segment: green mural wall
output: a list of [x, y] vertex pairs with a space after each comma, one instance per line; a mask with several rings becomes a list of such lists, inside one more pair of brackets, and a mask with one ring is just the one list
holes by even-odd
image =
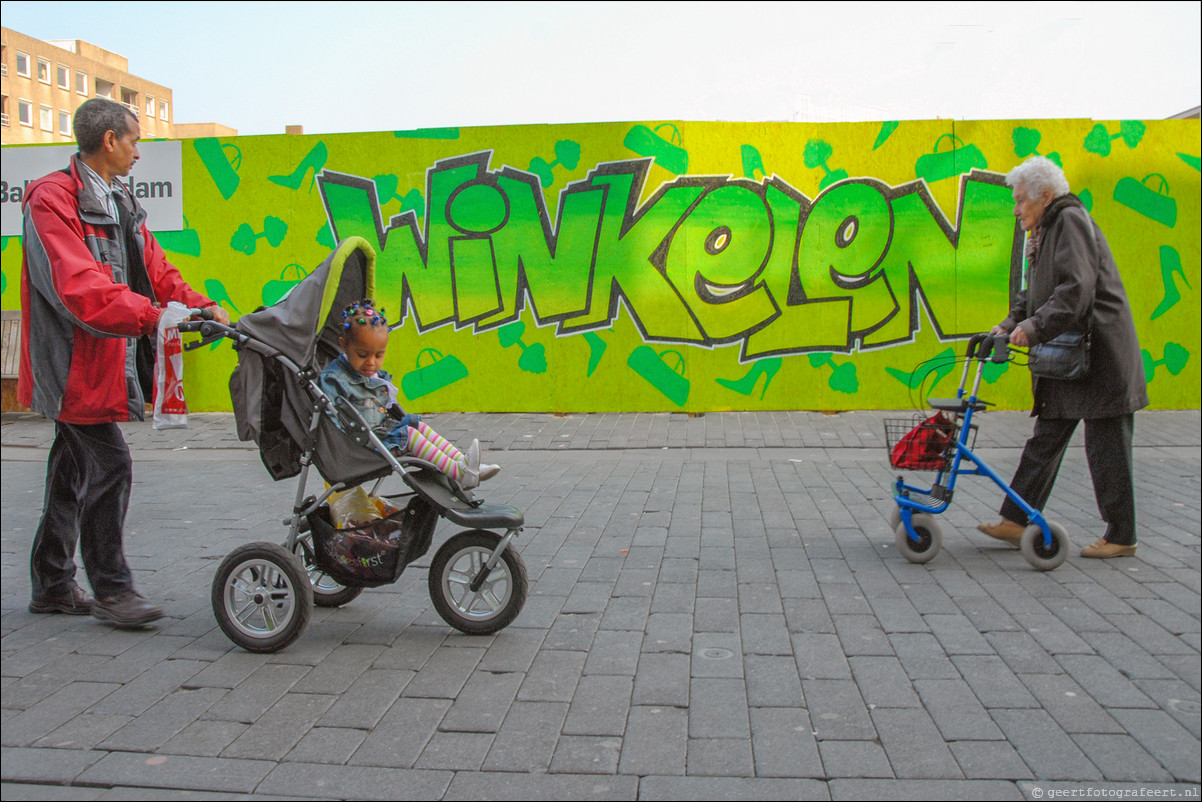
[[[377, 302], [404, 323], [391, 337], [387, 364], [411, 409], [422, 411], [702, 411], [752, 409], [895, 409], [921, 406], [924, 395], [953, 395], [964, 338], [1005, 318], [1010, 292], [1021, 282], [1023, 241], [1002, 176], [1035, 152], [1056, 160], [1105, 233], [1122, 272], [1136, 319], [1154, 408], [1199, 408], [1199, 121], [1038, 120], [965, 122], [937, 121], [836, 124], [651, 122], [432, 129], [355, 134], [186, 140], [183, 149], [184, 230], [157, 234], [187, 279], [237, 316], [278, 299], [344, 237], [363, 236], [377, 251]], [[237, 359], [227, 343], [188, 354], [185, 386], [192, 411], [229, 410], [227, 379]], [[1021, 365], [989, 366], [982, 395], [1006, 410], [1030, 404], [1029, 375]], [[20, 241], [14, 236], [3, 243], [3, 309], [19, 309]]]

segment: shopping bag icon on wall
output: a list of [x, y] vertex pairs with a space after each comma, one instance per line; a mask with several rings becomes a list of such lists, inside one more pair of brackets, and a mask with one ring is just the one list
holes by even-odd
[[[1116, 185], [1113, 198], [1117, 201], [1139, 213], [1171, 228], [1175, 226], [1177, 215], [1177, 204], [1175, 199], [1169, 196], [1168, 182], [1159, 174], [1154, 173], [1147, 176], [1141, 182], [1129, 177], [1122, 178]], [[1148, 181], [1153, 178], [1159, 179], [1159, 185], [1155, 190], [1148, 186]]]
[[[416, 362], [416, 369], [402, 376], [401, 389], [408, 399], [413, 400], [434, 392], [467, 377], [468, 373], [466, 366], [454, 355], [446, 356], [434, 349], [428, 348], [419, 352]], [[428, 356], [430, 364], [422, 365], [423, 358]]]
[[273, 306], [281, 300], [307, 275], [307, 271], [299, 264], [293, 263], [286, 266], [282, 271], [279, 280], [272, 280], [265, 283], [261, 292], [262, 301], [265, 306]]
[[[235, 145], [231, 144], [222, 145], [217, 138], [201, 138], [195, 140], [193, 144], [205, 167], [224, 199], [228, 200], [238, 188], [240, 179], [237, 171], [240, 167], [241, 157], [240, 149]], [[232, 158], [226, 155], [226, 151], [232, 151]]]
[[[683, 356], [676, 350], [667, 350], [659, 354], [649, 346], [643, 345], [635, 349], [628, 358], [628, 366], [643, 378], [677, 406], [683, 406], [688, 398], [690, 386], [688, 379], [684, 375], [685, 366]], [[672, 366], [668, 364], [669, 356], [674, 357]]]
[[155, 232], [155, 237], [163, 249], [188, 256], [199, 256], [201, 252], [201, 244], [197, 230], [190, 229], [186, 216], [183, 218], [184, 226], [183, 230]]
[[[916, 176], [929, 184], [967, 172], [974, 168], [987, 169], [985, 157], [975, 145], [966, 145], [959, 138], [952, 134], [944, 134], [937, 139], [932, 153], [921, 156], [916, 162]], [[939, 150], [943, 139], [951, 139], [952, 148], [943, 152]]]
[[[681, 134], [675, 125], [664, 123], [652, 130], [645, 125], [639, 124], [632, 127], [625, 136], [623, 144], [627, 148], [641, 156], [654, 158], [656, 164], [678, 175], [686, 173], [688, 164], [688, 153], [681, 146]], [[658, 132], [665, 128], [671, 128], [671, 136], [665, 140]]]

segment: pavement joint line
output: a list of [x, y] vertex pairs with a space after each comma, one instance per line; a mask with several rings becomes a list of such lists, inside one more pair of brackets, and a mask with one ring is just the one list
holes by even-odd
[[[1197, 793], [1202, 745], [1202, 603], [1202, 415], [1188, 410], [1137, 413], [1134, 454], [1141, 541], [1136, 557], [1105, 561], [1078, 558], [1101, 526], [1079, 429], [1044, 514], [1067, 527], [1075, 550], [1059, 569], [1039, 574], [1014, 549], [974, 532], [973, 523], [995, 517], [1000, 493], [989, 479], [964, 476], [943, 521], [943, 550], [923, 566], [899, 557], [888, 525], [893, 478], [879, 421], [898, 412], [647, 414], [554, 415], [437, 413], [432, 425], [454, 442], [477, 435], [503, 466], [485, 498], [522, 507], [528, 524], [516, 540], [531, 582], [526, 608], [506, 631], [478, 639], [454, 633], [431, 608], [425, 575], [433, 552], [456, 528], [441, 524], [432, 549], [393, 585], [370, 589], [342, 609], [317, 608], [302, 638], [278, 655], [254, 655], [236, 648], [218, 629], [210, 606], [211, 578], [224, 554], [253, 540], [282, 541], [296, 480], [272, 481], [252, 444], [238, 442], [228, 413], [197, 413], [193, 429], [155, 432], [149, 423], [122, 425], [135, 462], [125, 547], [140, 590], [166, 607], [167, 617], [145, 630], [117, 630], [87, 617], [29, 614], [28, 550], [40, 513], [52, 423], [27, 413], [0, 417], [4, 477], [0, 521], [1, 791], [8, 798], [341, 798], [522, 799], [1021, 798], [1070, 790]], [[990, 412], [976, 450], [1002, 474], [1012, 471], [1033, 424], [1025, 412]]]

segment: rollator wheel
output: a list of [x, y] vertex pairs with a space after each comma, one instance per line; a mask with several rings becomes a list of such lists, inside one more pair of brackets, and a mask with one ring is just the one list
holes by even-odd
[[503, 538], [495, 533], [483, 530], [472, 530], [455, 534], [436, 553], [432, 561], [428, 578], [430, 595], [437, 612], [448, 624], [462, 632], [475, 635], [493, 634], [512, 623], [524, 605], [527, 593], [527, 578], [524, 562], [512, 547], [506, 549], [477, 592], [469, 586]]
[[324, 572], [315, 563], [311, 545], [306, 540], [298, 540], [294, 548], [294, 552], [304, 565], [311, 584], [314, 605], [333, 609], [351, 602], [363, 592], [364, 588], [347, 586], [340, 584]]
[[890, 516], [890, 531], [896, 531], [897, 526], [901, 523], [901, 509], [895, 504]]
[[1023, 556], [1036, 570], [1043, 571], [1053, 570], [1065, 562], [1072, 546], [1066, 529], [1057, 522], [1046, 521], [1052, 536], [1051, 543], [1045, 545], [1045, 538], [1039, 525], [1031, 524], [1025, 529], [1020, 540], [1020, 549]]
[[942, 540], [941, 528], [933, 516], [922, 513], [912, 514], [911, 520], [914, 531], [918, 538], [917, 542], [911, 539], [903, 522], [899, 522], [895, 527], [895, 543], [898, 550], [907, 560], [913, 563], [924, 564], [934, 558], [941, 548]]
[[219, 566], [212, 585], [211, 600], [216, 619], [223, 632], [235, 643], [248, 651], [262, 653], [279, 651], [294, 642], [305, 630], [312, 614], [313, 595], [309, 578], [299, 560], [278, 544], [260, 542], [243, 546], [230, 553]]

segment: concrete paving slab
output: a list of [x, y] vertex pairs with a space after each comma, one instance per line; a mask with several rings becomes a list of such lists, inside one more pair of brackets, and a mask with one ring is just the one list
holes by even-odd
[[[1036, 573], [1013, 548], [986, 540], [973, 527], [995, 516], [1000, 492], [988, 481], [963, 476], [943, 515], [944, 547], [929, 564], [913, 565], [898, 555], [888, 528], [894, 477], [884, 453], [883, 412], [611, 415], [438, 414], [430, 422], [453, 442], [477, 437], [504, 470], [486, 486], [487, 499], [524, 508], [528, 525], [516, 541], [531, 580], [527, 605], [510, 628], [482, 639], [461, 635], [435, 614], [425, 585], [429, 554], [392, 586], [367, 591], [343, 609], [317, 609], [305, 635], [279, 655], [253, 655], [235, 647], [217, 628], [208, 600], [213, 570], [227, 551], [254, 540], [281, 541], [296, 485], [270, 481], [252, 444], [237, 442], [229, 414], [193, 414], [191, 429], [157, 432], [145, 424], [122, 424], [136, 461], [126, 547], [141, 590], [166, 607], [166, 619], [142, 630], [117, 630], [86, 617], [29, 614], [28, 549], [39, 518], [51, 424], [38, 416], [5, 414], [1, 422], [3, 472], [0, 543], [0, 763], [4, 799], [117, 799], [522, 799], [1031, 798], [1034, 790], [1155, 788], [1197, 792], [1202, 692], [1200, 596], [1202, 425], [1198, 411], [1138, 413], [1135, 437], [1137, 511], [1143, 533], [1136, 558], [1086, 561], [1076, 555], [1101, 529], [1079, 431], [1071, 445], [1046, 514], [1068, 528], [1075, 550], [1056, 571]], [[978, 450], [1004, 474], [1012, 471], [1032, 423], [1025, 413], [991, 413], [979, 419]], [[454, 528], [444, 525], [435, 534], [435, 548]]]

